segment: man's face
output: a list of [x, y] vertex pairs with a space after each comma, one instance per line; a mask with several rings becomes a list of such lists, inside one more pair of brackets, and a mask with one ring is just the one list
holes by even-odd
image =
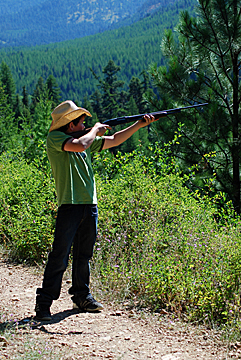
[[70, 132], [74, 132], [83, 131], [85, 129], [85, 125], [83, 124], [86, 117], [86, 116], [84, 113], [80, 118], [80, 119], [77, 125], [76, 125], [72, 122], [70, 123], [69, 128]]

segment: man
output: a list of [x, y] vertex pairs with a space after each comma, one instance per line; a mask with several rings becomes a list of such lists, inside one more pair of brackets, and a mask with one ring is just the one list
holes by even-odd
[[91, 152], [98, 152], [121, 144], [141, 128], [156, 120], [153, 115], [147, 115], [129, 127], [110, 136], [103, 136], [107, 129], [112, 129], [107, 125], [97, 122], [90, 131], [81, 137], [72, 136], [71, 133], [76, 133], [85, 129], [84, 122], [86, 116], [91, 116], [88, 110], [76, 106], [74, 102], [67, 100], [56, 107], [51, 114], [53, 120], [47, 138], [47, 152], [55, 182], [58, 201], [58, 209], [54, 240], [53, 244], [44, 273], [42, 288], [37, 289], [36, 305], [35, 310], [37, 319], [47, 321], [51, 320], [50, 308], [53, 300], [57, 300], [60, 294], [63, 274], [67, 266], [71, 248], [73, 244], [72, 285], [68, 292], [72, 297], [73, 305], [82, 311], [97, 311], [102, 309], [103, 305], [94, 299], [90, 292], [89, 283], [90, 274], [89, 261], [92, 256], [97, 233], [97, 220], [98, 214], [96, 190], [94, 176], [91, 164]]

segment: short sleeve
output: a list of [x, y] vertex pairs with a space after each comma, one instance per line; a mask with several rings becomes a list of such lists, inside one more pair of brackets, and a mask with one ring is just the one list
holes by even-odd
[[64, 133], [60, 131], [53, 131], [49, 133], [47, 137], [47, 145], [48, 151], [63, 151], [64, 144], [65, 144], [67, 140], [71, 138], [69, 135]]
[[104, 144], [104, 140], [105, 141], [103, 137], [96, 137], [92, 144], [91, 143], [90, 150], [92, 152], [100, 152], [102, 149]]

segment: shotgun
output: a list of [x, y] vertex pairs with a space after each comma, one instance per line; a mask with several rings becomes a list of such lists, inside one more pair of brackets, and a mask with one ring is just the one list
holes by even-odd
[[[183, 110], [194, 108], [199, 108], [208, 105], [208, 103], [201, 103], [203, 104], [198, 104], [185, 107], [176, 108], [172, 109], [164, 110], [156, 112], [149, 113], [149, 115], [153, 115], [155, 118], [157, 120], [164, 117], [177, 113], [179, 113]], [[126, 116], [115, 118], [110, 119], [103, 122], [103, 124], [105, 124], [111, 126], [115, 126], [132, 122], [140, 120], [148, 113], [144, 114], [141, 114], [129, 116]], [[91, 129], [92, 128], [89, 128], [82, 131], [77, 132], [69, 134], [70, 135], [75, 138], [78, 138], [88, 133]]]

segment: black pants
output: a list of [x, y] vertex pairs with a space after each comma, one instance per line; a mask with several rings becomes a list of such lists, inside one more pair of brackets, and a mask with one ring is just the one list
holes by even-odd
[[90, 293], [89, 284], [90, 273], [89, 262], [92, 256], [97, 234], [97, 228], [98, 212], [97, 205], [68, 204], [59, 206], [56, 223], [55, 235], [52, 250], [49, 254], [47, 264], [45, 269], [42, 287], [37, 289], [37, 297], [35, 302], [51, 306], [53, 300], [57, 300], [60, 296], [61, 286], [63, 274], [67, 267], [72, 244], [73, 244], [72, 286], [69, 290], [69, 294], [73, 295], [72, 300], [75, 302], [86, 297]]

